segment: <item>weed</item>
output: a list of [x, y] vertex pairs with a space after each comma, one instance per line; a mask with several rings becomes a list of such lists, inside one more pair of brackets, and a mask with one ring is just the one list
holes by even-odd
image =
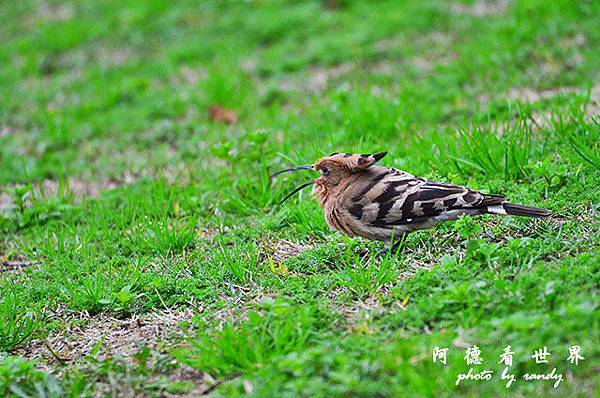
[[32, 311], [28, 311], [20, 302], [18, 294], [10, 289], [6, 289], [0, 299], [0, 351], [9, 351], [29, 341], [37, 330], [41, 327], [41, 321], [38, 314]]

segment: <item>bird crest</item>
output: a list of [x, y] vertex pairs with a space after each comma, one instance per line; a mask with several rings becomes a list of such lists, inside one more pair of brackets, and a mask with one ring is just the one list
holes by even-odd
[[319, 159], [314, 165], [315, 170], [320, 170], [324, 167], [328, 168], [337, 167], [352, 172], [356, 172], [364, 170], [373, 165], [387, 154], [387, 151], [374, 154], [331, 153], [333, 154]]

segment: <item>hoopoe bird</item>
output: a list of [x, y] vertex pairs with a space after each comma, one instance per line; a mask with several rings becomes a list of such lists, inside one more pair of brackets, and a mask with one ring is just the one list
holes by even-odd
[[404, 171], [375, 165], [387, 152], [372, 154], [335, 153], [320, 159], [312, 165], [305, 165], [288, 168], [275, 173], [271, 177], [284, 173], [299, 170], [312, 170], [320, 172], [321, 176], [302, 185], [295, 189], [279, 203], [283, 203], [295, 193], [309, 186], [314, 185], [312, 193], [323, 210], [327, 224], [331, 228], [351, 237], [358, 236], [363, 238], [385, 242], [386, 251], [390, 248], [394, 251], [402, 241], [402, 236], [414, 231], [430, 228], [442, 222], [456, 219], [462, 215], [494, 214], [533, 217], [546, 217], [551, 214], [550, 210], [506, 202], [505, 196], [484, 194], [461, 186], [434, 181], [414, 176]]

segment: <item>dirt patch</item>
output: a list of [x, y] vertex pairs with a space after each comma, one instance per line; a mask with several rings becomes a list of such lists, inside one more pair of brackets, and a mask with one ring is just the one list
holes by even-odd
[[[214, 227], [203, 227], [202, 225], [198, 224], [196, 226], [197, 234], [200, 238], [213, 243], [213, 239], [220, 235], [222, 231], [218, 228]], [[224, 228], [223, 226], [223, 232], [228, 231], [229, 227], [225, 226]]]
[[201, 81], [207, 78], [207, 73], [205, 69], [201, 67], [194, 67], [184, 66], [179, 68], [176, 74], [169, 79], [172, 84], [178, 84], [182, 83], [194, 87]]
[[531, 103], [549, 99], [562, 95], [570, 94], [579, 91], [576, 87], [560, 87], [559, 88], [543, 90], [537, 90], [530, 88], [514, 88], [508, 91], [505, 97], [509, 100], [514, 101], [530, 102]]
[[10, 133], [9, 127], [5, 124], [0, 124], [0, 138], [8, 136]]
[[434, 67], [435, 64], [436, 63], [424, 57], [420, 56], [419, 56], [412, 59], [411, 63], [414, 69], [421, 73], [428, 73], [432, 71]]
[[93, 58], [101, 67], [107, 68], [119, 66], [124, 64], [130, 60], [133, 56], [133, 52], [130, 48], [124, 47], [116, 47], [100, 46], [96, 48]]
[[459, 2], [455, 2], [450, 5], [450, 10], [453, 14], [477, 17], [481, 17], [493, 15], [500, 15], [505, 13], [508, 9], [510, 4], [509, 0], [477, 0], [471, 4], [464, 4]]
[[[124, 173], [117, 179], [91, 180], [86, 180], [79, 178], [70, 178], [64, 182], [48, 179], [33, 185], [31, 191], [31, 195], [36, 198], [45, 198], [54, 197], [60, 195], [72, 195], [76, 201], [80, 201], [85, 198], [90, 197], [98, 197], [102, 192], [112, 190], [124, 185], [128, 185], [136, 181], [138, 177], [130, 173]], [[0, 192], [0, 214], [4, 211], [11, 210], [14, 206], [14, 199], [8, 192], [8, 188]]]
[[240, 68], [245, 72], [249, 74], [254, 75], [257, 73], [259, 64], [258, 59], [254, 57], [248, 57], [250, 58], [243, 59], [240, 63]]
[[[577, 87], [566, 86], [551, 89], [539, 90], [527, 87], [523, 88], [514, 88], [499, 97], [510, 101], [517, 101], [531, 103], [552, 99], [558, 96], [578, 93], [585, 96], [586, 92]], [[585, 118], [591, 118], [600, 116], [600, 82], [591, 87], [590, 92], [590, 100], [585, 111]], [[552, 113], [549, 111], [533, 111], [527, 122], [531, 124], [534, 129], [546, 128], [552, 126]], [[513, 119], [505, 123], [501, 123], [489, 127], [494, 129], [500, 136], [508, 130], [516, 126], [520, 121]], [[484, 95], [479, 98], [480, 110], [484, 111], [488, 107], [492, 97], [488, 95]]]
[[54, 180], [45, 180], [34, 188], [36, 194], [48, 196], [54, 196], [60, 193], [63, 188], [69, 193], [73, 195], [77, 198], [88, 197], [98, 197], [102, 191], [114, 189], [120, 186], [129, 184], [135, 181], [134, 175], [125, 174], [120, 181], [112, 180], [86, 181], [74, 178], [70, 178], [67, 182], [66, 186], [62, 187], [60, 183]]
[[[539, 90], [526, 87], [510, 89], [507, 93], [502, 96], [504, 98], [511, 101], [517, 101], [533, 103], [554, 98], [562, 95], [562, 96], [575, 93], [579, 93], [584, 96], [587, 93], [580, 88], [569, 86], [560, 87], [551, 89]], [[591, 87], [590, 94], [590, 105], [598, 106], [600, 103], [600, 83], [597, 83]], [[485, 104], [485, 98], [482, 99]]]
[[126, 319], [119, 319], [104, 314], [92, 317], [85, 313], [77, 313], [74, 320], [71, 313], [71, 320], [65, 329], [45, 339], [34, 339], [27, 348], [22, 349], [17, 353], [24, 357], [32, 359], [39, 359], [45, 364], [73, 362], [97, 351], [98, 360], [118, 356], [129, 358], [143, 348], [148, 347], [161, 351], [162, 345], [167, 341], [179, 340], [184, 338], [184, 331], [180, 324], [191, 319], [194, 311], [190, 308], [179, 311], [160, 312], [144, 315], [135, 315]]
[[[223, 383], [231, 379], [216, 380], [210, 375], [204, 372], [195, 370], [184, 365], [180, 365], [173, 369], [168, 369], [163, 372], [154, 372], [151, 376], [147, 376], [140, 380], [140, 385], [135, 386], [132, 382], [132, 376], [127, 373], [133, 373], [133, 378], [139, 378], [135, 370], [128, 367], [122, 374], [117, 374], [107, 378], [103, 374], [99, 380], [94, 380], [93, 390], [90, 396], [97, 397], [120, 397], [129, 398], [150, 396], [171, 397], [200, 397], [208, 394]], [[181, 385], [186, 384], [193, 387], [189, 390], [180, 387], [180, 392], [168, 392], [163, 390], [155, 389], [155, 394], [148, 394], [147, 386], [164, 386], [167, 380]], [[85, 372], [90, 372], [89, 367], [80, 369]]]
[[354, 65], [350, 63], [343, 63], [338, 65], [330, 67], [314, 66], [310, 68], [307, 74], [284, 79], [280, 82], [279, 87], [282, 91], [298, 91], [307, 92], [313, 94], [317, 94], [325, 90], [330, 82], [341, 77], [342, 76], [348, 74], [354, 69]]
[[12, 198], [9, 194], [0, 191], [0, 214], [12, 208], [13, 199]]
[[590, 117], [600, 117], [600, 83], [597, 83], [592, 87], [590, 95], [590, 102], [586, 111], [586, 115]]
[[37, 14], [36, 18], [32, 18], [32, 23], [38, 20], [42, 20], [50, 22], [59, 22], [66, 21], [70, 19], [74, 16], [75, 12], [73, 5], [60, 3], [56, 4], [51, 4], [47, 1], [41, 1], [38, 6], [36, 14]]
[[[68, 194], [72, 195], [77, 199], [81, 199], [85, 197], [98, 197], [101, 191], [117, 188], [119, 184], [113, 181], [85, 181], [72, 178], [65, 184], [52, 180], [45, 180], [33, 186], [31, 192], [34, 197], [39, 198], [44, 198], [53, 197], [62, 194]], [[5, 190], [0, 193], [0, 214], [14, 208], [14, 198]]]
[[370, 296], [363, 300], [357, 300], [348, 305], [344, 305], [339, 309], [342, 313], [349, 327], [356, 333], [371, 334], [373, 331], [370, 325], [370, 321], [385, 311], [387, 314], [395, 312], [393, 309], [384, 307], [376, 296]]
[[172, 382], [176, 382], [180, 383], [185, 382], [193, 383], [194, 387], [190, 390], [181, 394], [176, 394], [163, 392], [161, 396], [168, 397], [197, 397], [208, 394], [220, 385], [227, 380], [215, 380], [210, 374], [193, 369], [185, 365], [179, 365], [176, 370], [169, 374], [168, 379]]
[[429, 73], [434, 70], [435, 66], [447, 66], [457, 59], [457, 55], [448, 50], [431, 50], [424, 53], [420, 56], [411, 59], [411, 64], [414, 69], [419, 72], [425, 74]]
[[372, 64], [369, 67], [369, 71], [377, 75], [391, 77], [398, 75], [400, 75], [403, 70], [402, 64], [394, 62], [387, 60], [383, 60]]
[[[146, 348], [151, 350], [146, 365], [153, 374], [143, 382], [144, 387], [153, 384], [164, 385], [165, 380], [178, 383], [185, 382], [191, 386], [190, 390], [183, 389], [181, 393], [171, 393], [160, 390], [160, 396], [171, 397], [180, 397], [199, 396], [208, 394], [224, 383], [237, 376], [215, 379], [210, 374], [177, 362], [171, 357], [170, 350], [176, 346], [187, 346], [186, 338], [192, 335], [191, 327], [188, 323], [196, 313], [194, 305], [190, 303], [191, 307], [174, 311], [159, 312], [141, 315], [135, 315], [126, 319], [119, 319], [106, 314], [91, 316], [84, 312], [71, 312], [59, 307], [53, 317], [65, 320], [67, 327], [49, 337], [33, 340], [28, 347], [17, 350], [14, 354], [24, 358], [37, 360], [37, 368], [59, 375], [68, 369], [77, 368], [86, 372], [92, 371], [106, 360], [128, 369], [114, 380], [108, 380], [101, 375], [94, 385], [94, 396], [103, 396], [107, 395], [129, 397], [140, 396], [141, 392], [127, 379], [129, 374], [135, 375], [141, 359], [136, 355]], [[210, 313], [210, 319], [221, 327], [235, 319], [242, 321], [246, 319], [245, 312], [255, 307], [254, 303], [262, 301], [264, 296], [259, 294], [246, 301], [241, 298], [223, 297], [228, 303], [227, 307]], [[163, 368], [168, 361], [169, 365]]]
[[283, 239], [279, 239], [274, 242], [267, 242], [263, 243], [263, 247], [267, 253], [274, 262], [280, 262], [292, 257], [296, 257], [304, 251], [313, 249], [314, 245], [298, 243]]
[[[423, 74], [431, 73], [437, 65], [448, 65], [457, 58], [456, 54], [452, 52], [452, 44], [455, 39], [452, 35], [447, 33], [434, 31], [426, 34], [415, 37], [410, 43], [408, 38], [404, 36], [395, 36], [379, 40], [374, 45], [376, 50], [382, 55], [383, 59], [379, 61], [367, 65], [368, 70], [377, 74], [385, 76], [399, 76], [404, 73], [406, 66], [410, 66], [416, 71]], [[414, 46], [418, 49], [415, 55], [408, 58], [400, 57], [394, 57], [394, 60], [388, 59], [386, 54], [394, 49], [403, 48], [410, 44]]]

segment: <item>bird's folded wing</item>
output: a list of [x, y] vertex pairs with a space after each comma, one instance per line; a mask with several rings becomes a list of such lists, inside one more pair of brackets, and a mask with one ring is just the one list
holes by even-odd
[[373, 178], [374, 183], [368, 191], [356, 196], [351, 212], [364, 223], [376, 227], [391, 227], [398, 225], [417, 223], [425, 221], [430, 218], [440, 216], [451, 210], [464, 210], [483, 209], [487, 206], [502, 203], [505, 197], [494, 195], [485, 195], [464, 187], [419, 178], [403, 172], [394, 170], [384, 175]]

